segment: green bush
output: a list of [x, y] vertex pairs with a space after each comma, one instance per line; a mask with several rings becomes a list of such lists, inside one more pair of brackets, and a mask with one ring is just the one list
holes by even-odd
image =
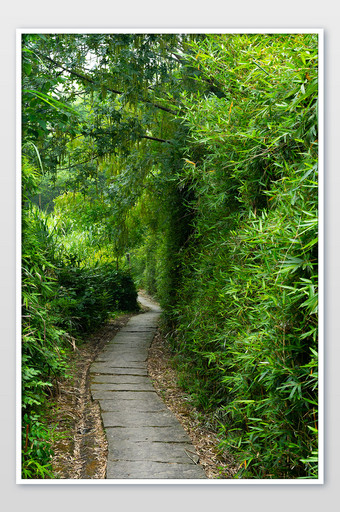
[[133, 281], [130, 275], [122, 271], [115, 270], [114, 265], [106, 264], [90, 268], [59, 265], [55, 270], [60, 287], [58, 297], [55, 302], [60, 318], [61, 326], [71, 332], [83, 332], [92, 330], [106, 321], [110, 313], [120, 310], [138, 311], [137, 292]]
[[318, 291], [317, 86], [317, 37], [312, 35], [213, 35], [192, 44], [192, 61], [199, 66], [201, 83], [212, 81], [219, 84], [220, 95], [182, 96], [188, 111], [185, 120], [190, 132], [185, 165], [177, 175], [182, 188], [192, 191], [187, 205], [191, 231], [173, 260], [179, 267], [175, 300], [168, 300], [174, 328], [172, 344], [178, 366], [183, 372], [182, 381], [198, 407], [214, 416], [221, 436], [220, 448], [233, 451], [241, 466], [237, 477], [260, 478], [317, 478], [317, 455], [318, 443], [317, 406], [318, 365], [317, 316]]

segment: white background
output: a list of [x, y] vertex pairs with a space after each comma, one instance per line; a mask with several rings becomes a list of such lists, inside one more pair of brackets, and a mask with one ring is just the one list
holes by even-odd
[[[245, 512], [305, 512], [336, 512], [339, 506], [335, 498], [339, 493], [339, 437], [340, 411], [338, 368], [340, 357], [339, 321], [340, 315], [338, 260], [339, 256], [339, 206], [340, 176], [338, 153], [340, 149], [339, 123], [340, 119], [339, 97], [340, 91], [340, 33], [338, 25], [339, 15], [337, 4], [334, 0], [314, 1], [285, 0], [279, 3], [272, 0], [232, 2], [213, 0], [203, 3], [195, 1], [173, 0], [169, 3], [153, 0], [123, 2], [99, 0], [94, 2], [62, 0], [48, 3], [44, 0], [2, 2], [0, 41], [0, 226], [0, 400], [0, 505], [4, 512], [99, 512], [106, 510], [121, 512], [144, 511], [203, 512], [213, 510]], [[16, 242], [15, 229], [15, 140], [16, 136], [15, 93], [15, 32], [17, 28], [53, 28], [98, 29], [133, 28], [225, 29], [268, 28], [325, 29], [325, 308], [325, 485], [318, 485], [85, 485], [15, 485], [15, 246]]]

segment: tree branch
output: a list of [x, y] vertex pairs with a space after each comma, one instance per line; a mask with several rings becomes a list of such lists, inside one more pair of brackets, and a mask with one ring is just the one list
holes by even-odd
[[[35, 50], [41, 57], [47, 60], [64, 71], [80, 79], [92, 84], [96, 84], [96, 82], [90, 78], [75, 71], [67, 68], [62, 64], [54, 59], [36, 50]], [[141, 99], [141, 102], [152, 105], [156, 108], [172, 114], [177, 116], [181, 111], [176, 111], [153, 102], [148, 100]], [[112, 93], [121, 95], [125, 92], [114, 89], [106, 87], [106, 89]]]
[[141, 138], [152, 140], [164, 143], [172, 144], [171, 141], [163, 139], [158, 138], [150, 136], [143, 135], [145, 136], [141, 136]]
[[[67, 170], [79, 166], [77, 165], [82, 165], [98, 158], [105, 155], [95, 155], [97, 156], [93, 156], [90, 158], [74, 164], [63, 167], [58, 169], [58, 171], [65, 170]], [[163, 139], [145, 135], [146, 136], [141, 136], [141, 138], [152, 140], [163, 143], [172, 144], [171, 141]], [[104, 154], [106, 155], [111, 153], [109, 152], [108, 152]]]
[[[75, 164], [70, 165], [60, 168], [58, 168], [58, 171], [67, 170], [89, 162], [98, 158], [104, 155], [95, 155], [97, 156], [92, 156], [92, 157], [86, 160], [79, 162]], [[108, 153], [107, 153], [105, 154], [110, 154]]]
[[[163, 143], [171, 144], [173, 143], [169, 140], [164, 139], [156, 137], [145, 135], [139, 135], [139, 137], [145, 139], [152, 140]], [[112, 135], [112, 133], [108, 131], [100, 131], [99, 133], [102, 135]], [[87, 135], [91, 136], [95, 136], [95, 132], [91, 132]]]

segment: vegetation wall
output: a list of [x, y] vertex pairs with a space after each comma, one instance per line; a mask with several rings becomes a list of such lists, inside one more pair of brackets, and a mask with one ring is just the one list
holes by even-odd
[[[54, 230], [59, 250], [53, 274], [73, 288], [83, 279], [84, 271], [59, 269], [58, 261], [78, 261], [80, 266], [112, 265], [105, 278], [109, 284], [113, 269], [127, 269], [137, 284], [159, 298], [163, 309], [163, 328], [168, 337], [181, 380], [192, 400], [220, 433], [220, 449], [232, 451], [239, 463], [239, 478], [317, 478], [318, 470], [318, 35], [297, 34], [222, 34], [78, 35], [28, 36], [23, 45], [24, 152], [40, 173], [40, 195], [31, 193], [32, 200], [49, 211], [48, 228]], [[69, 310], [82, 308], [78, 295], [67, 292], [57, 300]], [[94, 270], [85, 275], [92, 282]], [[78, 327], [83, 328], [87, 322], [82, 319]]]

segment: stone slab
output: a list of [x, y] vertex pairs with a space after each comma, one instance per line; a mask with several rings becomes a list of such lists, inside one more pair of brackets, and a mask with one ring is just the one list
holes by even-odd
[[148, 376], [134, 375], [127, 374], [123, 375], [122, 374], [116, 375], [118, 374], [112, 375], [105, 375], [98, 374], [100, 375], [91, 374], [91, 386], [98, 384], [141, 384], [142, 386], [145, 384], [150, 384], [150, 379]]
[[[150, 395], [154, 393], [154, 391], [128, 391], [130, 390], [122, 391], [124, 390], [118, 391], [104, 391], [101, 389], [95, 390], [91, 388], [91, 393], [94, 400], [100, 400], [98, 401], [109, 399], [107, 400], [118, 398], [128, 400], [132, 394], [138, 393], [138, 400], [145, 400], [145, 395]], [[126, 409], [129, 407], [127, 403]], [[126, 412], [128, 413], [128, 409]]]
[[143, 320], [139, 320], [134, 323], [133, 322], [129, 323], [120, 330], [120, 332], [127, 333], [150, 333], [154, 332], [157, 328], [158, 318], [154, 317], [152, 318], [143, 318]]
[[148, 357], [149, 346], [137, 346], [123, 345], [117, 346], [111, 347], [102, 351], [102, 353], [98, 356], [97, 360], [109, 357], [114, 361], [115, 357], [122, 357], [131, 358], [131, 356], [136, 356], [141, 357], [139, 356]]
[[[129, 407], [133, 408], [133, 403], [136, 401], [142, 402], [143, 401], [147, 401], [151, 403], [156, 403], [158, 402], [164, 404], [164, 403], [154, 391], [108, 391], [111, 400], [115, 400], [126, 401], [126, 408], [128, 409]], [[100, 393], [99, 389], [96, 393]]]
[[[143, 376], [148, 376], [147, 366], [143, 364], [143, 368], [128, 368], [130, 367], [124, 368], [110, 367], [106, 365], [102, 364], [102, 366], [98, 365], [101, 371], [95, 371], [91, 365], [90, 373], [91, 377], [95, 378], [98, 376], [113, 376], [124, 375]], [[106, 367], [108, 370], [108, 372], [105, 372]]]
[[132, 443], [144, 441], [162, 442], [181, 443], [190, 443], [190, 438], [183, 428], [178, 428], [178, 424], [177, 426], [149, 427], [144, 426], [140, 427], [107, 427], [105, 430], [107, 439], [109, 443], [119, 443], [127, 439]]
[[152, 427], [161, 426], [176, 426], [180, 429], [180, 426], [176, 418], [168, 410], [164, 411], [150, 412], [135, 411], [129, 408], [128, 412], [123, 410], [112, 413], [113, 412], [102, 412], [102, 417], [104, 428], [118, 426], [134, 427], [138, 426], [148, 426]]
[[145, 347], [149, 347], [151, 343], [153, 337], [150, 336], [140, 337], [140, 334], [135, 336], [129, 336], [118, 338], [116, 341], [115, 339], [111, 341], [106, 345], [104, 350], [108, 349], [112, 350], [115, 349], [122, 348], [122, 344], [123, 345], [128, 348]]
[[120, 332], [124, 332], [128, 331], [133, 332], [144, 331], [148, 331], [148, 330], [152, 331], [156, 329], [160, 315], [155, 314], [151, 314], [145, 313], [147, 314], [135, 316], [131, 318], [126, 326], [122, 328]]
[[155, 333], [156, 327], [154, 329], [147, 331], [122, 331], [124, 330], [119, 331], [116, 335], [109, 343], [118, 343], [123, 341], [126, 342], [130, 340], [135, 342], [139, 340], [143, 341], [152, 339]]
[[118, 357], [113, 355], [110, 360], [109, 356], [99, 360], [96, 362], [105, 366], [111, 367], [124, 368], [139, 368], [137, 367], [143, 368], [147, 366], [147, 356], [142, 357], [142, 356], [138, 357], [138, 353], [137, 355], [131, 355], [130, 357], [126, 356]]
[[186, 443], [177, 444], [179, 443], [154, 442], [150, 441], [138, 442], [132, 444], [130, 440], [126, 440], [109, 447], [108, 460], [111, 461], [121, 461], [125, 460], [136, 461], [146, 461], [174, 463], [175, 462], [184, 464], [193, 463], [189, 456], [196, 457], [197, 461], [197, 454], [191, 454], [193, 445]]
[[143, 332], [152, 331], [156, 329], [159, 318], [159, 315], [142, 315], [144, 316], [139, 315], [138, 317], [132, 317], [128, 323], [123, 327], [122, 327], [120, 332]]
[[106, 479], [191, 479], [205, 479], [206, 477], [204, 472], [201, 466], [192, 464], [168, 463], [145, 461], [118, 461], [109, 463], [107, 467]]
[[115, 357], [123, 357], [128, 359], [132, 357], [144, 357], [148, 355], [148, 347], [142, 346], [129, 346], [123, 345], [119, 347], [111, 347], [107, 349], [103, 350], [96, 360], [98, 360], [104, 357], [107, 358], [107, 357], [112, 358], [113, 361]]
[[148, 356], [148, 351], [147, 347], [129, 347], [123, 346], [120, 348], [115, 347], [107, 349], [101, 352], [96, 359], [96, 361], [100, 361], [106, 359], [113, 362], [119, 359], [128, 360], [126, 361], [133, 360], [143, 357], [144, 358]]
[[[158, 401], [154, 400], [152, 394], [149, 394], [151, 399], [145, 398], [142, 400], [129, 400], [129, 407], [136, 411], [147, 412], [155, 412], [159, 411], [166, 410], [165, 404], [159, 400]], [[115, 412], [123, 410], [126, 410], [126, 399], [121, 399], [119, 395], [111, 399], [100, 399], [100, 407], [102, 412]]]
[[94, 382], [91, 386], [92, 392], [96, 392], [96, 391], [100, 392], [115, 391], [135, 391], [139, 392], [144, 391], [154, 391], [154, 388], [152, 384], [149, 379], [149, 382], [145, 382], [143, 383], [139, 382], [135, 383], [128, 383], [124, 382], [120, 383], [101, 383], [95, 384]]
[[132, 353], [122, 355], [114, 354], [110, 355], [110, 354], [107, 355], [103, 354], [97, 358], [97, 363], [107, 363], [109, 364], [114, 363], [117, 367], [121, 367], [130, 366], [136, 366], [136, 363], [146, 363], [147, 359], [147, 354], [137, 354]]
[[99, 361], [92, 364], [91, 369], [91, 373], [115, 373], [114, 370], [117, 369], [143, 369], [147, 370], [147, 366], [146, 362], [128, 362], [124, 361], [119, 364], [115, 361], [112, 362], [104, 361], [101, 362]]

